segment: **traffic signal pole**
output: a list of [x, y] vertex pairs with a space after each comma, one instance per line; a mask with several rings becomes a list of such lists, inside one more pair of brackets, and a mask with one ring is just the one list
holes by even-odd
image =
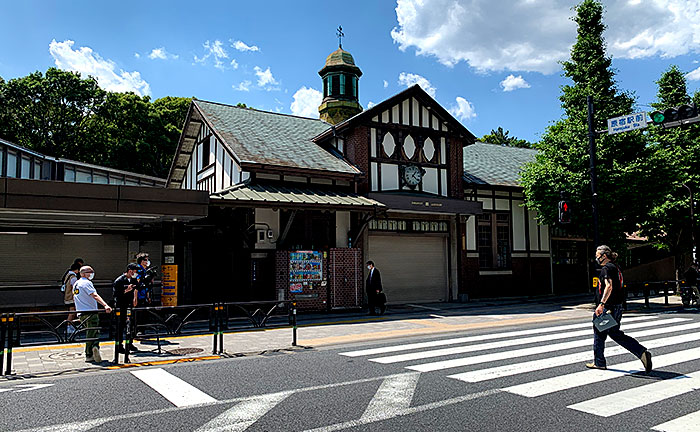
[[587, 96], [588, 116], [588, 135], [589, 145], [590, 167], [592, 202], [593, 227], [594, 233], [594, 248], [600, 245], [599, 225], [596, 184], [597, 180], [595, 168], [596, 168], [596, 157], [595, 140], [596, 132], [594, 126], [594, 107], [593, 96]]

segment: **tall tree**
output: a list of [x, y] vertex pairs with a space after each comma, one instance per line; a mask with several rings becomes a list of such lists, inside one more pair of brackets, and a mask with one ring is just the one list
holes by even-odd
[[[561, 104], [565, 116], [548, 128], [540, 141], [534, 145], [538, 152], [535, 162], [527, 165], [522, 176], [528, 207], [537, 211], [542, 222], [552, 224], [556, 222], [560, 192], [568, 193], [573, 204], [572, 223], [567, 227], [568, 231], [592, 238], [592, 206], [587, 119], [587, 96], [594, 96], [596, 108], [594, 125], [596, 130], [605, 129], [607, 118], [632, 113], [634, 95], [618, 90], [610, 59], [605, 52], [603, 6], [598, 0], [584, 0], [574, 8], [576, 15], [573, 19], [578, 24], [577, 39], [571, 50], [571, 59], [563, 63], [564, 75], [573, 82], [562, 87]], [[598, 207], [600, 216], [600, 237], [602, 242], [618, 247], [624, 242], [625, 234], [637, 231], [639, 223], [648, 212], [649, 205], [656, 200], [658, 177], [648, 175], [655, 165], [655, 155], [646, 145], [643, 135], [637, 131], [609, 136], [603, 135], [596, 138]]]
[[532, 144], [525, 140], [517, 138], [513, 136], [509, 136], [510, 131], [504, 131], [502, 127], [499, 126], [496, 130], [492, 129], [490, 133], [483, 136], [480, 141], [487, 143], [500, 145], [505, 146], [525, 148], [531, 148]]

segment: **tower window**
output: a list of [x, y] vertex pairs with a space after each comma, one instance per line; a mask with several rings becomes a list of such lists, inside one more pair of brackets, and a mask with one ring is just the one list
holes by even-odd
[[328, 96], [329, 84], [330, 77], [326, 76], [323, 80], [323, 94], [324, 98]]
[[340, 76], [338, 75], [332, 75], [331, 78], [331, 84], [332, 82], [331, 90], [331, 94], [335, 96], [339, 95], [340, 93]]
[[341, 74], [340, 77], [340, 90], [339, 94], [342, 95], [346, 95], [346, 76], [343, 74]]
[[345, 96], [352, 98], [356, 97], [355, 96], [355, 87], [354, 83], [355, 79], [356, 78], [351, 75], [347, 75], [345, 81]]

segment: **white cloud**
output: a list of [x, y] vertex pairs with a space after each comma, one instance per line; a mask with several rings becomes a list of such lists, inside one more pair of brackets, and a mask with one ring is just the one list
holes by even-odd
[[686, 75], [686, 79], [692, 81], [696, 81], [700, 80], [700, 67], [692, 71]]
[[319, 116], [318, 108], [321, 103], [323, 96], [321, 92], [315, 89], [302, 86], [293, 96], [293, 101], [290, 107], [292, 114], [303, 117], [318, 118]]
[[231, 45], [232, 47], [237, 50], [243, 52], [250, 51], [252, 52], [259, 51], [258, 47], [254, 45], [250, 46], [243, 42], [239, 40], [234, 41], [230, 39]]
[[401, 72], [398, 79], [398, 83], [407, 87], [411, 87], [415, 84], [417, 84], [432, 97], [434, 98], [436, 93], [436, 89], [432, 85], [427, 79], [420, 75], [402, 72]]
[[234, 85], [232, 86], [234, 90], [239, 91], [243, 91], [247, 92], [250, 91], [250, 87], [252, 83], [252, 82], [248, 80], [243, 80], [238, 86]]
[[255, 73], [258, 78], [257, 82], [258, 86], [267, 90], [279, 90], [275, 86], [279, 84], [277, 80], [273, 76], [269, 66], [266, 70], [262, 70], [259, 66], [255, 66], [254, 69]]
[[521, 88], [529, 88], [531, 87], [529, 83], [523, 79], [521, 75], [516, 77], [510, 73], [504, 80], [499, 83], [503, 88], [503, 92], [509, 92]]
[[369, 101], [367, 105], [367, 109], [369, 109], [376, 105], [374, 102], [370, 101]]
[[195, 62], [205, 64], [206, 60], [211, 57], [213, 58], [215, 67], [224, 71], [225, 67], [223, 59], [228, 59], [228, 53], [225, 49], [222, 42], [218, 40], [211, 42], [208, 39], [203, 45], [205, 52], [204, 56], [200, 57], [196, 56], [196, 54], [194, 58]]
[[[401, 50], [415, 47], [417, 55], [434, 56], [440, 63], [451, 66], [463, 61], [480, 72], [499, 71], [534, 71], [548, 74], [561, 70], [558, 62], [569, 58], [571, 46], [576, 38], [576, 24], [570, 19], [574, 14], [571, 0], [550, 0], [513, 2], [504, 7], [502, 2], [487, 0], [398, 0], [396, 9], [397, 25], [390, 34]], [[616, 58], [671, 57], [700, 51], [700, 11], [696, 1], [678, 0], [637, 0], [630, 1], [606, 2], [604, 19], [607, 29], [604, 35], [608, 44], [608, 53]]]
[[230, 63], [231, 67], [234, 69], [238, 69], [239, 66], [237, 61], [234, 59], [232, 59]]
[[134, 52], [134, 57], [138, 59], [140, 58], [140, 55], [137, 51], [135, 54]]
[[180, 56], [169, 53], [168, 53], [164, 46], [159, 48], [154, 48], [148, 56], [151, 59], [160, 59], [164, 60], [169, 59], [176, 59]]
[[49, 46], [49, 50], [57, 67], [64, 70], [78, 72], [85, 76], [89, 75], [94, 77], [101, 87], [109, 91], [120, 92], [133, 92], [139, 95], [151, 95], [149, 83], [142, 79], [138, 71], [128, 72], [121, 69], [117, 72], [117, 66], [113, 61], [103, 58], [88, 47], [81, 47], [76, 50], [73, 49], [74, 41], [70, 40], [59, 42], [53, 39]]
[[383, 87], [386, 88], [387, 88], [389, 84], [387, 80], [383, 80]]
[[463, 122], [472, 118], [476, 117], [476, 113], [474, 109], [473, 104], [461, 97], [456, 97], [456, 105], [449, 109], [449, 112], [458, 119]]

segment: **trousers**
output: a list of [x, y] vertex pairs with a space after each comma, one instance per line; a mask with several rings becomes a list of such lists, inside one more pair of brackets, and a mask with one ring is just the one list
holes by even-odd
[[[601, 367], [606, 367], [606, 360], [604, 355], [605, 343], [608, 336], [614, 341], [635, 355], [637, 358], [641, 358], [642, 354], [646, 351], [646, 348], [640, 344], [637, 340], [625, 334], [620, 330], [620, 326], [622, 315], [622, 305], [615, 305], [609, 309], [613, 318], [617, 321], [618, 325], [602, 332], [598, 331], [594, 325], [594, 357], [595, 365]], [[593, 318], [597, 317], [594, 312]]]

